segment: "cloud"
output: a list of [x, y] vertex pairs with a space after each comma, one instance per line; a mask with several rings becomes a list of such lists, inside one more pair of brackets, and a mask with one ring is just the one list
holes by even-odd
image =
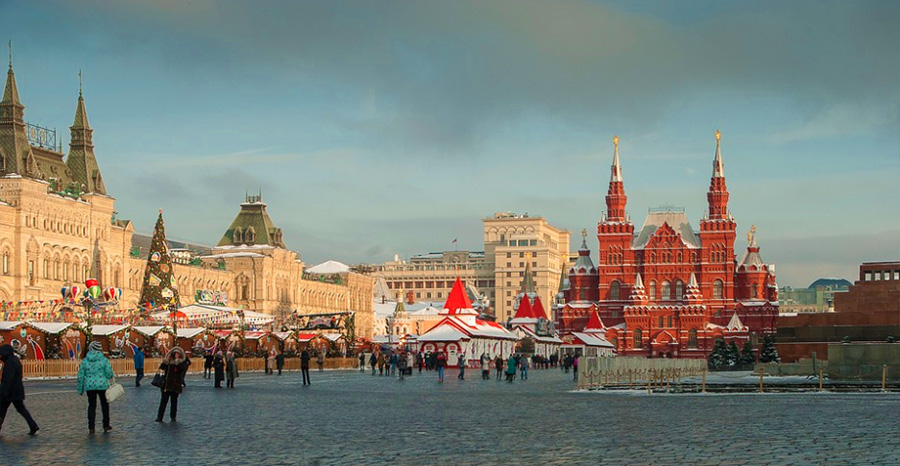
[[[643, 11], [581, 1], [524, 0], [483, 2], [309, 2], [273, 1], [261, 6], [240, 1], [210, 2], [104, 2], [88, 20], [96, 26], [96, 34], [110, 34], [120, 54], [128, 54], [131, 47], [146, 47], [148, 33], [164, 58], [186, 74], [195, 68], [238, 75], [249, 72], [295, 77], [309, 85], [340, 85], [368, 103], [367, 112], [337, 118], [366, 137], [366, 145], [397, 153], [471, 155], [481, 149], [485, 140], [508, 124], [536, 114], [576, 127], [608, 127], [636, 123], [649, 129], [661, 123], [662, 110], [710, 93], [761, 98], [776, 96], [810, 118], [810, 125], [775, 137], [785, 141], [827, 131], [852, 118], [847, 105], [871, 106], [900, 99], [900, 61], [895, 58], [895, 45], [900, 42], [900, 5], [896, 2], [773, 2], [737, 3], [684, 17], [653, 14], [654, 3]], [[686, 15], [701, 6], [684, 8]], [[72, 3], [81, 12], [84, 2]]]

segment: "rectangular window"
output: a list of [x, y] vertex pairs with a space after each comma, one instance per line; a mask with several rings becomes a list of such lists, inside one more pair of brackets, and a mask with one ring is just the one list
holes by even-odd
[[900, 280], [900, 271], [894, 271], [893, 274], [893, 279], [896, 280]]
[[416, 298], [421, 298], [421, 294], [420, 292], [416, 292]]
[[519, 255], [520, 258], [524, 258], [524, 252], [520, 252]]
[[864, 281], [871, 281], [871, 272], [866, 271], [864, 274]]
[[430, 292], [429, 291], [426, 295], [427, 298], [431, 298], [432, 297], [432, 293]]
[[532, 267], [537, 267], [537, 263], [536, 261], [532, 261]]
[[537, 240], [533, 239], [529, 241], [529, 245], [532, 246], [536, 246], [537, 244]]
[[881, 273], [880, 271], [877, 271], [873, 272], [873, 277], [875, 281], [879, 281], [881, 278]]
[[507, 258], [511, 258], [511, 252], [507, 252], [506, 255]]
[[535, 251], [533, 252], [532, 253], [532, 257], [535, 258], [537, 257], [537, 252]]
[[525, 263], [521, 261], [519, 263], [519, 267], [524, 267], [524, 265]]
[[508, 245], [511, 247], [513, 247], [517, 246], [517, 242], [515, 240], [511, 240]]
[[506, 284], [507, 287], [513, 286], [511, 284], [511, 281], [507, 281]]

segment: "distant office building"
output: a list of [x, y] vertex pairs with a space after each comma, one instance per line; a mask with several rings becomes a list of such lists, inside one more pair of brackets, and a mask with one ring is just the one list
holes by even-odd
[[806, 288], [795, 288], [788, 286], [779, 289], [779, 309], [781, 313], [810, 312], [834, 312], [834, 293], [846, 292], [852, 284], [848, 280], [841, 278], [819, 278]]

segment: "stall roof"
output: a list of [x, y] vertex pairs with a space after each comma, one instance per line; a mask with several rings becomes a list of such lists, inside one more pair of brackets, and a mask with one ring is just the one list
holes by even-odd
[[94, 335], [108, 336], [125, 329], [129, 326], [123, 325], [93, 325], [91, 328], [91, 333]]
[[418, 338], [418, 342], [441, 341], [452, 341], [467, 340], [471, 339], [464, 333], [451, 325], [444, 325], [433, 329]]
[[[178, 320], [185, 320], [189, 322], [206, 321], [217, 324], [231, 324], [238, 323], [242, 321], [238, 311], [242, 311], [244, 316], [243, 322], [250, 324], [268, 324], [274, 321], [274, 317], [269, 315], [252, 311], [222, 306], [217, 306], [198, 304], [192, 304], [181, 308], [177, 311], [185, 315]], [[161, 311], [151, 315], [151, 319], [161, 322], [168, 322], [171, 318], [171, 314], [167, 311]]]
[[196, 327], [194, 328], [177, 328], [177, 336], [183, 338], [191, 338], [207, 330], [201, 327]]
[[316, 333], [310, 334], [303, 334], [297, 333], [297, 338], [299, 342], [307, 342], [318, 336], [320, 334], [314, 334]]
[[162, 330], [167, 327], [161, 326], [134, 326], [133, 329], [138, 332], [148, 337], [154, 337]]
[[284, 341], [289, 338], [293, 336], [293, 332], [272, 332], [273, 337], [274, 336], [281, 341]]
[[[572, 334], [586, 346], [615, 348], [610, 342], [594, 333], [571, 332]], [[578, 346], [580, 345], [575, 345], [563, 343], [563, 345], [568, 346]]]
[[0, 331], [7, 331], [12, 330], [19, 326], [23, 324], [23, 322], [19, 321], [0, 321]]
[[257, 340], [269, 334], [269, 332], [263, 331], [245, 331], [243, 337], [246, 340]]
[[54, 335], [59, 334], [64, 331], [73, 326], [73, 323], [57, 322], [33, 322], [29, 324], [38, 330], [48, 334]]

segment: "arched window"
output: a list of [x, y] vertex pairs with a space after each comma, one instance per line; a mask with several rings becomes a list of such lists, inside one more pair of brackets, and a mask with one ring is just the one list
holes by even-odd
[[241, 229], [240, 228], [236, 228], [233, 233], [233, 243], [238, 244], [242, 242], [243, 238], [243, 234]]
[[9, 252], [4, 252], [2, 259], [2, 272], [5, 276], [9, 274]]
[[673, 318], [672, 316], [668, 316], [667, 319], [667, 326], [668, 328], [672, 328], [673, 326]]
[[651, 300], [655, 300], [656, 298], [656, 282], [654, 281], [650, 281], [648, 291], [649, 289], [649, 299]]
[[60, 276], [60, 262], [57, 258], [54, 262], [54, 277], [53, 275], [54, 280], [58, 280]]
[[663, 328], [664, 324], [664, 320], [663, 316], [659, 316], [658, 319], [658, 326], [659, 328]]
[[684, 285], [683, 283], [680, 279], [676, 281], [675, 288], [675, 294], [672, 299], [679, 300], [683, 299], [684, 293]]
[[640, 329], [636, 329], [634, 330], [633, 339], [633, 343], [634, 348], [642, 348], [642, 330]]
[[68, 282], [69, 278], [69, 265], [68, 260], [66, 260], [63, 265], [63, 280]]
[[723, 297], [723, 284], [722, 280], [718, 279], [716, 279], [713, 283], [713, 298], [716, 299], [722, 299]]
[[667, 300], [671, 298], [671, 287], [669, 282], [668, 281], [664, 281], [661, 285], [661, 289], [660, 298], [663, 300]]
[[751, 285], [751, 299], [754, 299], [758, 298], [758, 285], [754, 283], [754, 284]]
[[620, 298], [620, 285], [618, 281], [613, 281], [610, 286], [610, 299], [613, 300], [619, 300]]
[[43, 276], [46, 280], [50, 278], [50, 266], [49, 259], [44, 257], [43, 262]]
[[697, 330], [695, 329], [690, 329], [688, 335], [688, 348], [692, 349], [696, 349], [698, 346]]

